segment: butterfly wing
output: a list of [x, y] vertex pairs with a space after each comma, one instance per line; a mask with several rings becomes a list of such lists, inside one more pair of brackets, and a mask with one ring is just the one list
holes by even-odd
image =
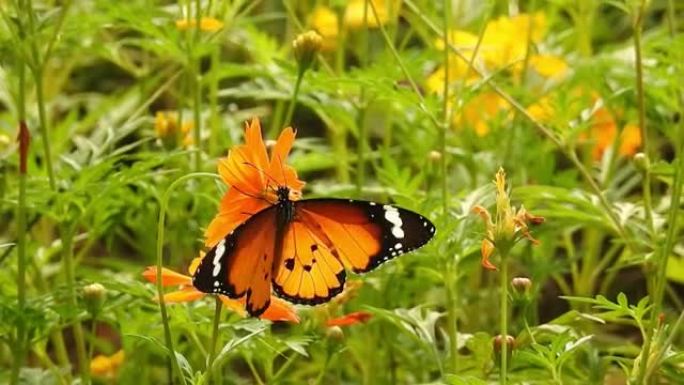
[[327, 240], [334, 254], [338, 256], [345, 267], [357, 273], [368, 272], [388, 260], [421, 247], [431, 239], [435, 232], [435, 227], [428, 219], [415, 212], [394, 206], [365, 201], [338, 199], [312, 199], [297, 202], [297, 211], [309, 228], [315, 228], [320, 237]]
[[283, 241], [282, 253], [273, 283], [274, 291], [281, 297], [295, 303], [310, 305], [320, 304], [327, 301], [342, 291], [346, 274], [343, 265], [329, 245], [317, 235], [316, 231], [305, 222], [296, 217], [286, 229]]
[[225, 237], [215, 246], [207, 252], [193, 276], [193, 285], [200, 291], [207, 293], [221, 294], [233, 298], [239, 298], [246, 295], [246, 309], [252, 316], [257, 316], [263, 313], [270, 304], [272, 272], [275, 249], [276, 224], [277, 206], [271, 206], [255, 214]]
[[325, 302], [343, 290], [346, 268], [358, 273], [370, 271], [384, 262], [399, 255], [413, 250], [427, 243], [434, 236], [435, 228], [430, 221], [417, 213], [390, 205], [382, 205], [372, 202], [338, 199], [313, 199], [294, 202], [295, 212], [294, 220], [289, 226], [284, 239], [282, 258], [276, 260], [276, 272], [273, 284], [275, 292], [280, 296], [293, 302], [311, 305]]

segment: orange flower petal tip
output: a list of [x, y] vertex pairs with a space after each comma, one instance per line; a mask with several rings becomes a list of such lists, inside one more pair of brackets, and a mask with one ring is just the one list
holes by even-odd
[[[166, 268], [162, 268], [162, 286], [183, 285], [191, 285], [192, 281], [191, 277], [178, 273], [172, 270]], [[142, 274], [144, 278], [148, 281], [152, 283], [157, 283], [157, 266], [148, 266]]]
[[372, 313], [365, 311], [357, 311], [345, 315], [341, 317], [331, 319], [326, 322], [327, 327], [340, 326], [348, 326], [360, 323], [365, 323], [369, 321], [373, 317]]
[[167, 303], [177, 303], [190, 302], [198, 300], [202, 298], [207, 294], [200, 292], [193, 287], [187, 287], [181, 290], [165, 294], [164, 297], [164, 301]]
[[259, 318], [266, 319], [272, 321], [281, 321], [295, 323], [300, 323], [300, 320], [296, 312], [296, 309], [290, 304], [276, 297], [271, 297], [271, 303], [265, 311]]

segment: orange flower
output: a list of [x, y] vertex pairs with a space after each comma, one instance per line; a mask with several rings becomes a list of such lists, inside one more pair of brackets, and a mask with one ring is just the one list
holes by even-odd
[[349, 326], [360, 323], [366, 323], [372, 318], [373, 314], [369, 312], [363, 311], [357, 311], [345, 315], [341, 317], [331, 319], [326, 322], [327, 327], [339, 326], [340, 327], [345, 326]]
[[[172, 303], [191, 302], [203, 298], [206, 294], [195, 289], [192, 285], [192, 279], [191, 277], [163, 267], [162, 272], [162, 287], [180, 285], [180, 290], [165, 294], [164, 297], [165, 302]], [[299, 323], [299, 319], [293, 306], [277, 297], [271, 297], [271, 304], [259, 318], [275, 321], [286, 321], [295, 323]], [[238, 300], [231, 299], [219, 294], [219, 298], [226, 307], [243, 316], [247, 315], [244, 307], [245, 301], [245, 297]], [[156, 266], [149, 266], [143, 273], [143, 277], [151, 283], [157, 283], [157, 270]], [[194, 259], [189, 268], [189, 273], [193, 274], [203, 256]]]
[[245, 221], [252, 215], [278, 201], [275, 191], [278, 186], [286, 186], [290, 188], [290, 200], [297, 200], [301, 195], [301, 190], [305, 183], [298, 179], [296, 171], [284, 163], [292, 146], [295, 136], [295, 131], [290, 127], [283, 130], [274, 146], [269, 157], [261, 135], [261, 128], [258, 118], [253, 118], [251, 122], [246, 124], [245, 139], [245, 144], [234, 147], [229, 153], [227, 157], [219, 160], [218, 171], [223, 181], [231, 187], [222, 198], [218, 213], [209, 225], [205, 233], [205, 246], [212, 247], [236, 227]]
[[115, 379], [122, 364], [125, 358], [125, 354], [123, 350], [120, 350], [110, 356], [98, 355], [91, 360], [90, 365], [90, 371], [93, 376], [110, 379]]

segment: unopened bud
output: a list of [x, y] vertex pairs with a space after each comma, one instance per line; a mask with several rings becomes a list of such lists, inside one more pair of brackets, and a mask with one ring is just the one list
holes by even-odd
[[310, 30], [297, 36], [292, 44], [295, 58], [299, 66], [300, 73], [306, 71], [311, 65], [315, 56], [320, 50], [323, 43], [323, 39], [316, 31]]
[[106, 288], [102, 285], [98, 283], [95, 283], [88, 285], [83, 288], [83, 297], [88, 311], [93, 316], [97, 314], [103, 305], [106, 298]]
[[513, 299], [519, 301], [525, 301], [529, 300], [532, 285], [532, 281], [528, 278], [524, 277], [514, 277], [511, 281]]
[[634, 155], [633, 160], [635, 166], [638, 170], [642, 172], [646, 172], [650, 167], [650, 162], [648, 158], [644, 153], [640, 152]]
[[509, 362], [512, 354], [512, 351], [515, 347], [515, 337], [508, 335], [505, 338], [501, 335], [497, 335], [493, 341], [495, 357], [498, 363], [501, 359], [501, 353], [503, 349], [503, 345], [506, 344], [506, 355]]
[[326, 332], [326, 336], [331, 339], [335, 341], [342, 341], [344, 338], [344, 333], [341, 327], [337, 326], [332, 326], [327, 328]]
[[511, 284], [515, 290], [521, 293], [528, 294], [529, 294], [532, 284], [531, 280], [529, 278], [525, 277], [516, 277], [511, 280]]
[[494, 339], [494, 349], [497, 353], [501, 351], [502, 350], [502, 346], [505, 342], [508, 348], [509, 353], [515, 346], [515, 339], [512, 335], [507, 335], [505, 339], [504, 339], [502, 335], [497, 335]]

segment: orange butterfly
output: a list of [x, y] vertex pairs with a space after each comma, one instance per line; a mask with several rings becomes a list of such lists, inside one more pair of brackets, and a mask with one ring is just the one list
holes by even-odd
[[[233, 164], [248, 166], [239, 171], [246, 174], [255, 169], [265, 188], [247, 192], [247, 188], [254, 187], [231, 183], [233, 187], [255, 200], [262, 201], [260, 210], [255, 213], [241, 213], [248, 218], [219, 240], [206, 254], [193, 276], [193, 285], [201, 292], [221, 294], [234, 298], [246, 297], [246, 309], [252, 316], [259, 316], [269, 306], [272, 289], [281, 297], [295, 303], [313, 305], [326, 302], [343, 290], [346, 275], [345, 268], [357, 273], [368, 272], [388, 260], [426, 244], [434, 235], [435, 227], [428, 219], [414, 212], [398, 207], [365, 201], [342, 199], [315, 199], [297, 200], [288, 182], [288, 175], [296, 180], [296, 172], [280, 164], [280, 171], [270, 175], [266, 163], [262, 161], [257, 165], [247, 161], [249, 155], [238, 149], [229, 155]], [[254, 123], [248, 127], [248, 139], [254, 136]], [[244, 179], [244, 174], [233, 173], [236, 177]], [[281, 159], [271, 159], [271, 167]], [[276, 157], [283, 153], [274, 148]], [[303, 186], [301, 181], [295, 188]], [[274, 191], [276, 196], [268, 195]]]

